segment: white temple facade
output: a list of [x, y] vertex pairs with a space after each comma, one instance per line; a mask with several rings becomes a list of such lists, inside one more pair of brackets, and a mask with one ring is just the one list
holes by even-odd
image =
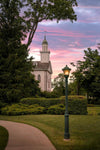
[[40, 52], [40, 61], [34, 61], [33, 64], [35, 66], [33, 74], [35, 75], [35, 79], [39, 81], [39, 85], [42, 91], [49, 91], [50, 93], [51, 89], [51, 79], [52, 71], [52, 67], [50, 59], [50, 51], [48, 49], [48, 43], [46, 39], [46, 36], [44, 36], [44, 39], [42, 43], [42, 50]]

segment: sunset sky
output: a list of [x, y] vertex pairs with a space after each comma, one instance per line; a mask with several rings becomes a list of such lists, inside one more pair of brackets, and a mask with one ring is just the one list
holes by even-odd
[[30, 47], [30, 56], [32, 56], [36, 59], [33, 60], [40, 60], [40, 55], [39, 51], [41, 50], [41, 45], [44, 38], [44, 31], [47, 31], [46, 35], [50, 52], [51, 52], [50, 57], [52, 63], [53, 71], [52, 79], [58, 75], [60, 73], [62, 73], [62, 68], [65, 67], [66, 64], [73, 70], [72, 66], [70, 64], [71, 62], [75, 62], [82, 59], [84, 55], [84, 50], [91, 46], [92, 49], [96, 49], [97, 47], [97, 43], [99, 43], [100, 41], [100, 0], [77, 0], [78, 4], [78, 7], [75, 7], [74, 9], [77, 15], [77, 21], [72, 23], [69, 20], [65, 21], [61, 21], [58, 23], [55, 22], [57, 21], [44, 21], [40, 23], [34, 36], [33, 41]]

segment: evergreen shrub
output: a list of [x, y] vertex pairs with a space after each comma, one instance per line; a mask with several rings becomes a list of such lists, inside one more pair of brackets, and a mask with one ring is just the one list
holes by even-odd
[[1, 108], [6, 106], [7, 104], [0, 101], [0, 115], [1, 113]]
[[73, 114], [77, 115], [75, 114], [79, 115], [78, 114], [82, 115], [86, 115], [87, 113], [87, 100], [85, 96], [78, 95], [80, 96], [76, 95], [70, 95], [68, 98], [68, 102], [69, 114]]
[[53, 105], [55, 105], [63, 103], [63, 105], [65, 101], [63, 98], [63, 100], [59, 98], [24, 98], [20, 100], [20, 103], [24, 104], [31, 105], [37, 104], [43, 107], [47, 107], [47, 108]]
[[[54, 111], [54, 114], [57, 114], [57, 111], [58, 111], [58, 114], [60, 114], [58, 110], [60, 110], [58, 109], [63, 109], [59, 106], [61, 105], [62, 107], [62, 104], [65, 105], [65, 96], [63, 96], [59, 98], [25, 98], [21, 99], [20, 103], [21, 102], [23, 104], [32, 105], [37, 104], [43, 107], [45, 107], [45, 113], [49, 113], [53, 114]], [[73, 95], [72, 97], [72, 95], [68, 97], [68, 104], [69, 114], [75, 114], [86, 115], [87, 113], [87, 101], [85, 97], [86, 96], [79, 96], [75, 95], [75, 96]], [[64, 111], [64, 107], [63, 110], [60, 111]], [[56, 108], [57, 110], [55, 110]]]
[[47, 114], [51, 114], [62, 115], [65, 113], [65, 108], [63, 104], [57, 104], [59, 105], [54, 105], [49, 107], [47, 113]]
[[38, 105], [39, 104], [31, 105], [22, 104], [18, 103], [20, 104], [12, 104], [12, 105], [1, 108], [1, 114], [4, 115], [9, 115], [13, 116], [17, 115], [21, 115], [36, 114], [43, 114], [45, 110], [45, 108]]
[[[19, 115], [36, 114], [54, 114], [61, 115], [65, 113], [65, 96], [58, 98], [24, 98], [19, 101], [21, 102], [17, 104], [13, 104], [9, 106], [8, 105], [2, 108], [1, 109], [1, 114], [4, 115]], [[69, 114], [80, 115], [78, 114], [82, 115], [86, 115], [87, 113], [87, 101], [85, 97], [81, 96], [69, 96], [68, 99], [68, 106]]]

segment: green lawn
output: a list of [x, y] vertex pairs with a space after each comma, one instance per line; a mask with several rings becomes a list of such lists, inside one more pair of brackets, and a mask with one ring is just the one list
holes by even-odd
[[7, 144], [8, 138], [8, 132], [4, 127], [0, 126], [0, 150], [4, 150]]
[[94, 107], [88, 107], [88, 115], [98, 115], [99, 114], [100, 116], [100, 107], [98, 106]]
[[[65, 142], [63, 137], [64, 135], [64, 116], [62, 115], [35, 115], [17, 116], [0, 116], [0, 119], [21, 122], [29, 124], [41, 129], [49, 138], [55, 146], [57, 150], [99, 150], [100, 148], [100, 115], [92, 115], [88, 114], [90, 115], [71, 115], [69, 116], [70, 128], [70, 140]], [[100, 110], [99, 111], [100, 113]]]

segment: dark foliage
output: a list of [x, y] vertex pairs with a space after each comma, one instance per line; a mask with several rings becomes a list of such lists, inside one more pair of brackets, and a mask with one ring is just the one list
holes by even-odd
[[28, 50], [26, 46], [26, 45], [21, 43], [22, 39], [24, 39], [25, 35], [24, 33], [25, 29], [25, 27], [22, 18], [19, 16], [20, 10], [19, 8], [21, 7], [19, 1], [13, 1], [5, 0], [0, 3], [0, 23], [1, 21], [0, 28], [0, 101], [10, 103], [19, 101], [22, 97], [25, 97], [35, 95], [39, 89], [38, 87], [38, 83], [34, 80], [34, 76], [32, 74], [31, 76], [32, 66], [32, 58], [28, 59]]

